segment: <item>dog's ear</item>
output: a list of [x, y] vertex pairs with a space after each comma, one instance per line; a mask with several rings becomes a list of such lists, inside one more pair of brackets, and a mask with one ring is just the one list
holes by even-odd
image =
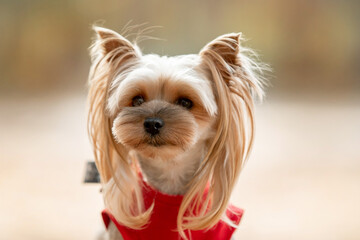
[[[241, 46], [242, 37], [242, 33], [230, 33], [218, 37], [209, 43], [201, 50], [200, 55], [202, 58], [204, 63], [211, 69], [212, 66], [215, 67], [217, 72], [225, 82], [228, 87], [232, 87], [232, 80], [240, 80], [239, 84], [243, 86], [242, 90], [247, 91], [250, 93], [256, 93], [261, 100], [264, 93], [263, 90], [264, 81], [263, 72], [269, 70], [267, 65], [261, 64], [256, 62], [257, 54], [250, 49]], [[212, 75], [214, 75], [214, 68], [212, 71]]]
[[240, 43], [241, 33], [229, 33], [231, 34], [226, 34], [219, 37], [215, 39], [209, 43], [201, 50], [200, 55], [205, 59], [212, 61], [226, 81], [230, 79], [236, 67], [241, 65], [239, 58], [240, 48]]
[[96, 39], [92, 48], [92, 56], [94, 57], [99, 56], [104, 57], [110, 62], [120, 57], [124, 60], [127, 60], [133, 58], [138, 58], [142, 55], [139, 49], [124, 37], [112, 30], [96, 26], [92, 27], [96, 33]]
[[223, 63], [224, 60], [227, 64], [229, 64], [233, 65], [238, 63], [238, 61], [237, 57], [239, 53], [239, 44], [241, 36], [241, 33], [229, 33], [231, 34], [226, 34], [219, 37], [209, 43], [201, 50], [201, 54], [209, 55], [209, 56], [213, 58], [213, 60], [218, 62], [219, 63]]
[[[258, 62], [257, 54], [252, 50], [244, 47], [240, 44], [243, 39], [240, 33], [230, 33], [221, 36], [210, 42], [201, 50], [200, 55], [202, 62], [209, 71], [211, 75], [213, 84], [217, 97], [217, 101], [219, 112], [219, 120], [231, 114], [230, 118], [226, 119], [228, 126], [235, 126], [229, 131], [229, 135], [236, 134], [226, 140], [236, 147], [241, 147], [243, 151], [240, 158], [241, 164], [245, 161], [252, 145], [253, 125], [253, 113], [254, 97], [263, 98], [264, 93], [263, 89], [266, 82], [264, 73], [271, 70], [268, 65]], [[238, 146], [234, 145], [234, 139], [243, 139], [238, 142]], [[250, 120], [247, 123], [245, 120], [246, 118]], [[235, 127], [239, 129], [236, 133]], [[249, 124], [249, 127], [244, 126]], [[250, 141], [245, 141], [246, 138]]]

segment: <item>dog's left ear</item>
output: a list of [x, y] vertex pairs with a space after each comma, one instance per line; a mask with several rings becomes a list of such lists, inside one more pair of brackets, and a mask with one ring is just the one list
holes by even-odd
[[220, 36], [206, 45], [201, 51], [201, 54], [210, 55], [213, 59], [214, 61], [218, 61], [220, 64], [223, 60], [224, 61], [228, 64], [234, 64], [238, 63], [238, 61], [237, 57], [239, 53], [239, 42], [241, 37], [241, 33], [229, 33], [231, 34], [227, 34]]
[[239, 61], [240, 43], [241, 33], [231, 33], [229, 34], [223, 35], [217, 38], [209, 43], [201, 50], [200, 55], [205, 59], [212, 61], [220, 72], [223, 77], [227, 80], [229, 79], [234, 71], [236, 66], [241, 66], [240, 59]]
[[248, 91], [251, 93], [256, 92], [261, 99], [263, 95], [263, 91], [262, 89], [264, 80], [262, 76], [264, 70], [267, 70], [267, 66], [259, 64], [253, 59], [249, 57], [257, 55], [250, 49], [242, 47], [241, 44], [242, 38], [240, 33], [231, 33], [220, 36], [206, 45], [200, 52], [200, 56], [202, 57], [203, 61], [210, 69], [213, 75], [220, 75], [228, 87], [232, 86], [231, 80], [241, 79], [242, 90]]

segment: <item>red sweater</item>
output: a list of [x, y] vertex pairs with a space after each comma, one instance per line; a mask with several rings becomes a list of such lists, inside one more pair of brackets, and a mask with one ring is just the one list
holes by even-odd
[[[148, 224], [141, 230], [135, 230], [124, 226], [118, 223], [112, 214], [106, 209], [101, 214], [106, 227], [107, 229], [111, 220], [114, 223], [125, 240], [150, 240], [154, 239], [159, 240], [176, 240], [181, 239], [177, 231], [177, 224], [176, 222], [179, 208], [183, 198], [183, 196], [173, 196], [165, 194], [155, 190], [144, 183], [143, 194], [146, 210], [154, 201], [154, 208]], [[201, 230], [185, 232], [189, 239], [196, 240], [225, 240], [230, 239], [235, 230], [236, 229], [223, 222], [221, 219], [215, 226], [208, 230]], [[235, 225], [238, 225], [243, 214], [243, 210], [231, 205], [229, 205], [226, 211], [226, 214]]]

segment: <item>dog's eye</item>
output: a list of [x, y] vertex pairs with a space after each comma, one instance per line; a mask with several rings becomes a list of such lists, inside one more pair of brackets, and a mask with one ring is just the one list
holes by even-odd
[[145, 102], [144, 98], [142, 97], [144, 96], [139, 95], [137, 96], [135, 96], [132, 100], [132, 106], [139, 106]]
[[191, 109], [193, 105], [192, 101], [186, 98], [180, 98], [176, 101], [176, 105], [177, 104], [188, 109]]

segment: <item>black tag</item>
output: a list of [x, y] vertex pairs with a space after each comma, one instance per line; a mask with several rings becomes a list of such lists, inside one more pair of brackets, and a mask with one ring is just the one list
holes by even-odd
[[84, 183], [100, 183], [100, 176], [95, 164], [95, 162], [87, 162], [86, 165], [86, 171], [84, 181]]

